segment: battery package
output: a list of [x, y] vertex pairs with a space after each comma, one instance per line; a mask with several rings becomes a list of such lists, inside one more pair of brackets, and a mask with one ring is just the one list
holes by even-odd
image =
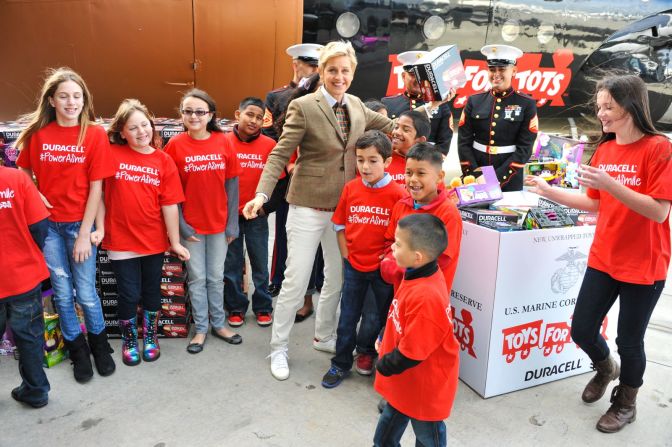
[[503, 222], [515, 225], [517, 225], [519, 215], [513, 212], [478, 208], [461, 208], [459, 210], [463, 221], [473, 223], [479, 225], [484, 225], [489, 222]]

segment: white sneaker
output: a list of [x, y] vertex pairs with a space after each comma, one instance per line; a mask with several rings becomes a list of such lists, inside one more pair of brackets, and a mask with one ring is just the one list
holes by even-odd
[[281, 349], [270, 352], [272, 353], [268, 356], [271, 360], [271, 364], [270, 367], [273, 377], [280, 381], [288, 379], [289, 375], [288, 358], [288, 354], [286, 349]]
[[313, 342], [313, 346], [316, 350], [336, 354], [336, 338], [332, 337], [332, 338], [325, 340], [319, 340], [314, 338]]

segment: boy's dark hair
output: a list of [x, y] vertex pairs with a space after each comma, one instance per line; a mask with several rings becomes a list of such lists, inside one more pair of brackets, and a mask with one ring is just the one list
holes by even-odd
[[431, 131], [431, 124], [425, 113], [417, 110], [409, 110], [402, 112], [399, 116], [399, 118], [406, 116], [410, 118], [416, 131], [416, 138], [420, 138], [422, 137], [429, 138]]
[[385, 161], [392, 156], [392, 149], [391, 142], [386, 134], [378, 130], [368, 130], [358, 138], [355, 144], [355, 149], [365, 149], [373, 146]]
[[443, 158], [440, 152], [433, 143], [422, 142], [421, 143], [417, 143], [411, 147], [406, 155], [406, 159], [413, 159], [419, 161], [426, 161], [441, 170], [443, 166]]
[[244, 109], [251, 105], [254, 106], [259, 107], [262, 111], [263, 112], [265, 111], [265, 107], [264, 102], [260, 99], [256, 97], [245, 97], [239, 104], [238, 110], [242, 112]]
[[398, 228], [406, 231], [409, 238], [408, 243], [412, 249], [425, 253], [431, 261], [436, 260], [439, 256], [448, 247], [448, 235], [444, 223], [437, 217], [431, 214], [426, 214], [410, 214], [398, 221]]
[[376, 99], [367, 99], [364, 103], [365, 106], [375, 112], [379, 112], [379, 111], [384, 109], [387, 110], [387, 107], [380, 101]]

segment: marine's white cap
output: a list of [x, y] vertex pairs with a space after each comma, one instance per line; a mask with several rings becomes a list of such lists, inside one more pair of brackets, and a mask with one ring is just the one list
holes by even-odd
[[307, 63], [311, 65], [317, 66], [318, 64], [320, 52], [323, 47], [322, 45], [316, 44], [306, 43], [308, 44], [299, 44], [291, 46], [286, 50], [287, 54], [290, 55], [293, 59], [297, 59]]
[[496, 44], [494, 45], [487, 45], [481, 48], [481, 53], [487, 57], [487, 65], [490, 67], [498, 67], [516, 65], [516, 60], [522, 56], [523, 52], [519, 49], [513, 46]]
[[429, 52], [425, 51], [411, 50], [413, 51], [408, 51], [398, 54], [397, 57], [398, 61], [402, 64], [404, 71], [410, 71], [412, 67], [417, 61]]

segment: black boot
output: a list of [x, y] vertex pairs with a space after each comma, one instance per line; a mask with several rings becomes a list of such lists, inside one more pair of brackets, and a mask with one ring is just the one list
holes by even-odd
[[114, 352], [110, 345], [109, 346], [107, 335], [104, 328], [103, 331], [99, 334], [88, 333], [89, 345], [94, 358], [95, 365], [98, 372], [101, 376], [109, 376], [114, 372], [116, 367], [113, 359], [110, 354]]
[[92, 378], [93, 374], [89, 348], [86, 342], [84, 335], [80, 333], [77, 338], [71, 341], [65, 340], [65, 345], [68, 349], [70, 358], [73, 366], [74, 377], [77, 382], [82, 383], [88, 382]]

